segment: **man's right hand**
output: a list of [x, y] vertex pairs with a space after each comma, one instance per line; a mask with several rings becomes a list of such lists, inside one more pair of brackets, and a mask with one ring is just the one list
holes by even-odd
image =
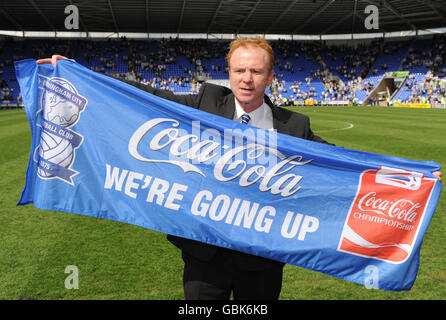
[[58, 60], [70, 60], [75, 62], [75, 60], [74, 59], [70, 59], [66, 57], [59, 55], [52, 55], [52, 57], [50, 58], [46, 58], [37, 60], [36, 63], [39, 64], [46, 64], [51, 63], [55, 69], [56, 65], [56, 64]]

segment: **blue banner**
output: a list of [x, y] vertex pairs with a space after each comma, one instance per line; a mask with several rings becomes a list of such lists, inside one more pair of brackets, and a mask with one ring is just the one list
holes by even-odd
[[38, 208], [76, 213], [128, 223], [165, 233], [272, 259], [313, 270], [371, 287], [395, 291], [410, 290], [417, 276], [421, 243], [438, 202], [442, 185], [431, 173], [441, 168], [436, 162], [423, 162], [351, 150], [301, 139], [243, 124], [160, 98], [117, 80], [94, 72], [71, 61], [59, 61], [55, 69], [50, 65], [37, 65], [34, 60], [23, 60], [14, 64], [32, 134], [32, 143], [24, 190], [18, 205], [32, 203]]

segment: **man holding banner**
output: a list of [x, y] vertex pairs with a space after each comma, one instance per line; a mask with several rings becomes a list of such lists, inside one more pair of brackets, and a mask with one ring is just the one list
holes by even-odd
[[[319, 142], [326, 143], [326, 141], [314, 135], [309, 126], [309, 120], [306, 116], [283, 109], [275, 108], [270, 100], [265, 94], [266, 88], [271, 84], [274, 74], [273, 67], [274, 61], [273, 50], [266, 40], [258, 38], [238, 39], [232, 42], [227, 56], [230, 83], [232, 91], [227, 88], [210, 84], [202, 84], [199, 95], [175, 95], [169, 91], [158, 90], [152, 87], [135, 82], [127, 81], [132, 85], [161, 97], [228, 118], [251, 125], [292, 135], [297, 137]], [[185, 264], [184, 275], [184, 289], [186, 299], [229, 299], [232, 290], [235, 299], [278, 299], [281, 290], [283, 263], [276, 261], [202, 243], [195, 241], [168, 235], [168, 239], [181, 250]], [[54, 55], [52, 59], [42, 59], [37, 61], [38, 64], [58, 61], [64, 57]]]
[[[275, 108], [264, 92], [271, 83], [274, 75], [273, 66], [274, 61], [273, 50], [266, 40], [257, 38], [234, 40], [230, 45], [230, 49], [227, 58], [231, 89], [211, 84], [202, 84], [199, 95], [175, 95], [171, 92], [159, 90], [136, 82], [127, 82], [136, 87], [160, 97], [239, 122], [303, 139], [328, 144], [325, 140], [312, 133], [308, 117], [280, 108]], [[185, 263], [183, 279], [185, 299], [228, 299], [232, 291], [234, 299], [266, 299], [273, 300], [278, 299], [281, 290], [283, 269], [284, 263], [266, 258], [175, 236], [168, 235], [168, 240], [182, 250], [182, 256]], [[67, 59], [55, 54], [52, 58], [38, 60], [37, 64], [52, 63], [55, 68], [57, 60]], [[436, 178], [441, 179], [441, 172], [434, 172]]]

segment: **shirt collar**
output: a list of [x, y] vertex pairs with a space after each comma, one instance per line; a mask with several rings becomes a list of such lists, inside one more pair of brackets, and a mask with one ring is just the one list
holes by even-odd
[[[247, 114], [251, 117], [251, 119], [250, 123], [255, 123], [258, 121], [263, 119], [266, 111], [265, 108], [269, 108], [269, 106], [263, 101], [262, 105], [253, 111]], [[234, 120], [239, 121], [241, 120], [241, 116], [246, 113], [243, 109], [239, 103], [235, 97], [235, 109]]]

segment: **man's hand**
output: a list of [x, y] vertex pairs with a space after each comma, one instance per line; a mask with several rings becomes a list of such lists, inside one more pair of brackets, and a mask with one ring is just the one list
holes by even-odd
[[74, 59], [70, 59], [66, 57], [59, 55], [53, 55], [51, 56], [53, 57], [49, 58], [40, 59], [35, 62], [38, 64], [46, 64], [51, 63], [55, 69], [57, 61], [62, 60], [70, 60], [75, 62], [75, 60]]
[[433, 172], [433, 174], [441, 183], [442, 181], [442, 175], [441, 171], [435, 171], [437, 172]]

